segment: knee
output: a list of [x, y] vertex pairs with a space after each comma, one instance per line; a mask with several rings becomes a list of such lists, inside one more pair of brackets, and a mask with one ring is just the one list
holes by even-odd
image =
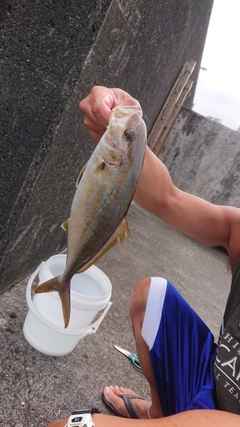
[[136, 319], [137, 317], [141, 317], [143, 318], [145, 312], [148, 295], [151, 281], [150, 278], [147, 278], [143, 279], [137, 284], [132, 293], [129, 302], [129, 310], [130, 316], [132, 320]]

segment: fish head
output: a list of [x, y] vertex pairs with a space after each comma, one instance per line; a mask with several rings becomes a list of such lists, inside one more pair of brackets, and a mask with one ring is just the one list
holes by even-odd
[[[117, 106], [112, 111], [108, 127], [104, 135], [103, 156], [108, 163], [113, 163], [118, 164], [122, 163], [124, 158], [128, 157], [138, 156], [138, 154], [142, 157], [145, 152], [147, 136], [146, 126], [142, 118], [142, 111], [140, 106]], [[111, 155], [112, 159], [110, 160]]]

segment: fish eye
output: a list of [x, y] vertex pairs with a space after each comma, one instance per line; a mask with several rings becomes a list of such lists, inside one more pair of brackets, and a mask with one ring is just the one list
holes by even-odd
[[124, 132], [124, 134], [125, 138], [129, 141], [133, 141], [135, 138], [135, 134], [134, 130], [130, 128], [131, 129], [126, 129]]

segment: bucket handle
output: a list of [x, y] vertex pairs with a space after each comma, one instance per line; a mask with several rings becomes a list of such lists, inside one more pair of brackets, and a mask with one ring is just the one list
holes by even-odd
[[26, 295], [27, 303], [29, 308], [37, 319], [43, 323], [48, 326], [51, 324], [51, 328], [58, 332], [69, 335], [83, 335], [81, 338], [86, 335], [96, 333], [97, 330], [112, 304], [113, 303], [109, 301], [103, 312], [99, 318], [93, 323], [85, 328], [73, 330], [66, 330], [55, 325], [50, 322], [40, 315], [38, 311], [34, 305], [31, 296], [31, 290], [33, 282], [35, 278], [39, 272], [43, 264], [43, 261], [36, 269], [32, 274], [28, 282], [26, 290]]
[[[84, 329], [88, 330], [87, 334], [92, 334], [97, 332], [97, 330], [105, 316], [110, 308], [113, 302], [109, 301], [103, 312], [99, 318], [93, 323], [89, 326], [81, 330], [84, 331]], [[91, 330], [88, 329], [91, 328]]]

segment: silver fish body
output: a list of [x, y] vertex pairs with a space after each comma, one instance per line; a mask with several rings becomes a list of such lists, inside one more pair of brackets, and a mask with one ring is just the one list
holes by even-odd
[[132, 200], [141, 172], [145, 154], [147, 137], [146, 128], [140, 108], [135, 106], [117, 106], [112, 111], [108, 127], [92, 154], [86, 166], [80, 174], [77, 189], [72, 204], [70, 218], [65, 224], [65, 228], [68, 234], [68, 251], [66, 268], [63, 275], [44, 283], [36, 289], [36, 293], [57, 290], [62, 300], [65, 328], [69, 322], [70, 312], [70, 282], [73, 275], [77, 272], [85, 271], [89, 267], [118, 241], [123, 241], [130, 237], [126, 221], [126, 216]]

